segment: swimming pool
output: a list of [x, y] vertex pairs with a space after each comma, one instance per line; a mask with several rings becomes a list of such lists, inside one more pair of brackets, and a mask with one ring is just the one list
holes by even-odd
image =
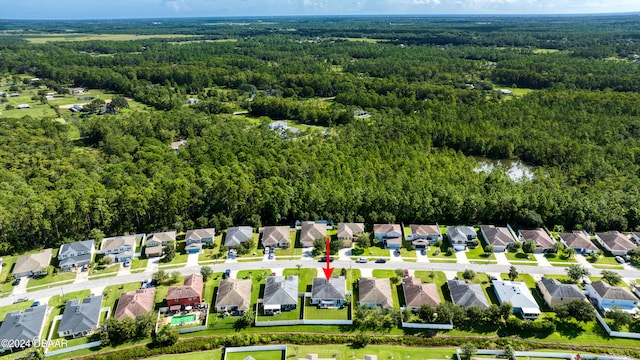
[[173, 316], [171, 319], [171, 325], [178, 325], [191, 323], [196, 321], [196, 314], [189, 314], [185, 315]]

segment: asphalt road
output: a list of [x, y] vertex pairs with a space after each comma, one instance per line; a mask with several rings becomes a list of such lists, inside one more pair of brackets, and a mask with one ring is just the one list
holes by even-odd
[[[352, 268], [387, 269], [394, 270], [399, 268], [413, 270], [427, 270], [457, 272], [469, 269], [479, 273], [504, 273], [508, 272], [510, 265], [485, 264], [433, 263], [406, 262], [390, 261], [383, 264], [376, 263], [372, 261], [363, 264], [353, 261], [337, 260], [331, 263], [333, 268]], [[139, 281], [151, 278], [151, 273], [142, 272], [134, 274], [98, 279], [39, 290], [18, 295], [13, 295], [0, 299], [0, 306], [5, 306], [13, 303], [16, 299], [26, 297], [33, 300], [89, 289], [100, 288], [107, 286]], [[222, 272], [227, 269], [234, 271], [285, 268], [295, 268], [299, 263], [305, 268], [321, 268], [326, 264], [315, 261], [308, 260], [276, 261], [264, 261], [229, 263], [209, 265], [215, 272]], [[549, 274], [566, 275], [565, 267], [543, 266], [515, 265], [519, 273], [528, 274]], [[627, 270], [614, 270], [625, 278], [640, 279], [640, 271], [636, 269]], [[169, 272], [177, 271], [184, 275], [200, 272], [200, 266], [187, 267], [165, 270]], [[594, 277], [600, 275], [600, 269], [594, 268], [589, 270]]]

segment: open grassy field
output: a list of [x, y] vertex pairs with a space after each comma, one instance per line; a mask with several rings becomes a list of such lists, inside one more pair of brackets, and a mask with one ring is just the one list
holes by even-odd
[[196, 35], [163, 34], [147, 35], [125, 34], [87, 34], [77, 33], [55, 34], [49, 34], [45, 33], [39, 34], [27, 33], [29, 34], [13, 33], [13, 36], [18, 37], [37, 44], [58, 41], [93, 41], [97, 40], [108, 41], [120, 41], [141, 40], [155, 38], [169, 39], [176, 38], [188, 38], [193, 37]]

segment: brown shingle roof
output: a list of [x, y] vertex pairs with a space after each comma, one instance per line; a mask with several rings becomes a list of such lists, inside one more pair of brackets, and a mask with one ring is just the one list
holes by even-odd
[[37, 253], [32, 254], [19, 257], [14, 265], [13, 274], [19, 274], [29, 272], [37, 272], [43, 269], [47, 269], [51, 260], [52, 254], [52, 249], [50, 248], [48, 249], [44, 249]]
[[559, 233], [558, 236], [565, 242], [567, 246], [574, 248], [578, 248], [592, 250], [599, 250], [593, 243], [590, 239], [588, 235], [581, 231], [575, 231], [571, 233]]
[[302, 223], [301, 227], [300, 238], [300, 243], [304, 246], [312, 246], [315, 239], [323, 239], [326, 235], [326, 231], [327, 231], [325, 223], [318, 223], [310, 221]]
[[379, 304], [384, 308], [391, 308], [393, 305], [390, 281], [388, 278], [370, 278], [362, 277], [358, 279], [359, 302], [364, 303]]
[[128, 317], [134, 319], [145, 313], [153, 310], [154, 304], [155, 288], [148, 288], [144, 289], [140, 289], [133, 291], [122, 293], [119, 299], [115, 313], [115, 317], [120, 320]]
[[288, 226], [265, 226], [263, 230], [263, 234], [262, 241], [263, 246], [275, 246], [282, 243], [290, 243], [290, 238], [291, 228]]
[[612, 231], [604, 233], [595, 233], [611, 250], [628, 250], [635, 249], [636, 245], [631, 241], [629, 236], [622, 234], [617, 231]]
[[417, 308], [425, 304], [432, 306], [437, 306], [441, 301], [435, 284], [431, 283], [422, 283], [419, 278], [407, 277], [403, 279], [403, 289], [405, 297], [405, 303], [407, 307]]
[[237, 306], [238, 310], [245, 311], [249, 309], [251, 297], [251, 280], [241, 280], [229, 278], [222, 280], [218, 288], [218, 292], [216, 297], [215, 306], [220, 307]]
[[530, 230], [520, 230], [520, 234], [525, 240], [533, 240], [536, 244], [537, 247], [541, 247], [543, 249], [549, 249], [554, 247], [555, 241], [549, 236], [545, 230], [541, 228]]
[[620, 287], [615, 287], [608, 284], [600, 280], [592, 283], [591, 285], [595, 291], [599, 294], [602, 299], [621, 300], [629, 300], [638, 301], [638, 298], [633, 295], [628, 289]]
[[173, 300], [188, 298], [194, 298], [198, 297], [202, 299], [203, 281], [202, 275], [198, 274], [191, 274], [185, 278], [184, 285], [182, 286], [175, 286], [169, 287], [166, 299], [175, 299]]

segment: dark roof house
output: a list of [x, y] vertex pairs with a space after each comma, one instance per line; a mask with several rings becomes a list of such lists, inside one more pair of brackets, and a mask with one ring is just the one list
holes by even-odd
[[266, 280], [266, 284], [264, 289], [263, 308], [266, 314], [273, 314], [282, 311], [292, 310], [296, 308], [298, 304], [298, 276], [268, 276]]
[[87, 240], [79, 242], [74, 242], [61, 245], [58, 253], [59, 267], [64, 271], [70, 270], [83, 267], [85, 265], [90, 265], [95, 248], [94, 240]]
[[249, 226], [241, 226], [239, 227], [232, 227], [228, 228], [226, 232], [224, 246], [229, 247], [235, 247], [248, 240], [252, 238], [253, 228]]
[[403, 289], [406, 307], [412, 310], [418, 310], [421, 306], [426, 304], [434, 307], [440, 304], [441, 300], [435, 284], [431, 283], [422, 283], [419, 278], [409, 277], [405, 277], [402, 282]]
[[575, 300], [585, 300], [585, 296], [581, 290], [574, 284], [564, 284], [555, 279], [543, 277], [537, 284], [538, 288], [543, 296], [544, 299], [548, 306], [553, 307], [553, 306], [567, 304]]
[[526, 230], [519, 230], [519, 235], [522, 241], [534, 240], [536, 246], [534, 252], [539, 253], [550, 251], [554, 249], [555, 242], [543, 228], [536, 228], [538, 229]]
[[59, 337], [64, 337], [71, 336], [75, 338], [89, 335], [98, 329], [98, 324], [100, 317], [101, 307], [103, 295], [97, 296], [90, 296], [79, 301], [74, 299], [67, 301], [63, 314], [58, 327], [58, 333]]
[[[28, 308], [21, 312], [20, 310], [11, 312], [6, 315], [0, 327], [0, 339], [11, 339], [13, 343], [19, 344], [22, 342], [29, 342], [35, 339], [40, 339], [45, 338], [43, 332], [47, 308], [46, 304], [34, 307]], [[2, 349], [10, 349], [11, 342], [6, 345], [2, 344]]]
[[463, 307], [468, 308], [474, 305], [484, 309], [489, 307], [488, 301], [480, 284], [469, 284], [461, 280], [448, 280], [447, 283], [453, 303]]
[[516, 242], [514, 235], [509, 227], [497, 227], [493, 225], [481, 225], [480, 228], [481, 233], [487, 244], [493, 246], [495, 252], [504, 252], [508, 247]]
[[590, 239], [589, 235], [583, 230], [581, 231], [574, 231], [571, 233], [559, 233], [558, 236], [561, 242], [565, 244], [568, 247], [575, 249], [577, 253], [585, 254], [589, 254], [597, 252], [598, 248]]

